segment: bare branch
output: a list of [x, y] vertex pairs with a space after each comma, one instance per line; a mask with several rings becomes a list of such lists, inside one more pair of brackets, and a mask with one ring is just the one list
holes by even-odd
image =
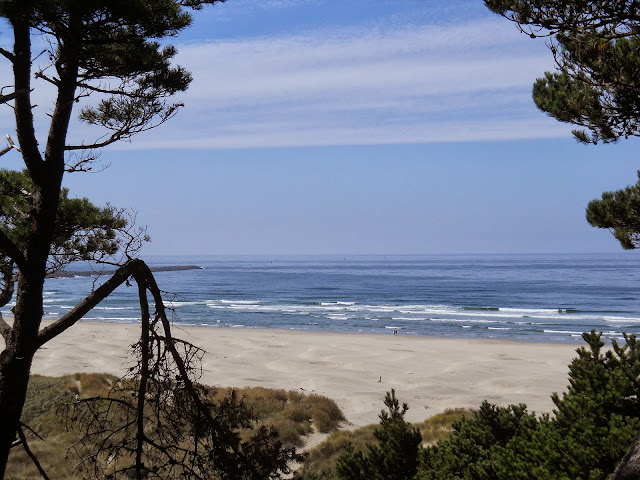
[[0, 104], [6, 103], [20, 96], [24, 95], [29, 91], [26, 89], [21, 89], [23, 90], [18, 90], [13, 92], [9, 94], [0, 94]]
[[[16, 279], [14, 276], [14, 265], [10, 260], [6, 259], [0, 264], [0, 273], [2, 273], [3, 281], [3, 286], [0, 295], [0, 307], [4, 307], [10, 301], [13, 296]], [[9, 344], [9, 337], [12, 331], [12, 327], [6, 322], [0, 312], [0, 334], [5, 339], [5, 344]]]
[[2, 316], [1, 312], [0, 315], [0, 336], [1, 334], [6, 343], [12, 330], [12, 327], [6, 322]]
[[118, 269], [113, 276], [79, 303], [75, 307], [62, 317], [39, 332], [37, 344], [38, 348], [67, 329], [72, 326], [120, 285], [131, 275], [130, 266], [129, 262]]
[[97, 163], [100, 156], [100, 152], [95, 153], [91, 152], [74, 153], [71, 154], [71, 158], [65, 162], [65, 171], [68, 173], [84, 172], [82, 173], [99, 173], [107, 169], [111, 165], [109, 164], [103, 165], [96, 169], [92, 165]]
[[149, 325], [150, 321], [149, 308], [146, 292], [146, 279], [140, 276], [138, 269], [135, 269], [134, 276], [138, 285], [139, 299], [141, 310], [141, 335], [140, 339], [142, 351], [142, 356], [140, 368], [140, 379], [138, 389], [136, 416], [137, 423], [135, 459], [136, 478], [142, 478], [142, 470], [144, 463], [142, 455], [145, 441], [144, 429], [145, 427], [145, 419], [144, 412], [146, 400], [146, 393], [147, 383], [149, 379], [149, 355], [147, 347], [149, 344]]
[[16, 278], [14, 278], [14, 266], [12, 262], [8, 260], [3, 260], [5, 261], [0, 262], [0, 272], [2, 275], [2, 280], [3, 286], [0, 292], [0, 307], [4, 307], [11, 299], [13, 297], [14, 289]]
[[35, 73], [35, 78], [38, 78], [46, 81], [54, 86], [58, 87], [60, 83], [59, 79], [55, 79], [44, 74], [44, 71], [40, 71]]
[[0, 48], [0, 54], [12, 62], [14, 61], [15, 57], [15, 55], [11, 52], [3, 48]]
[[23, 254], [17, 246], [6, 234], [3, 230], [0, 229], [0, 250], [16, 264], [21, 271], [25, 269], [26, 261]]
[[6, 134], [6, 138], [8, 143], [8, 146], [1, 150], [0, 151], [0, 156], [2, 156], [10, 151], [10, 150], [14, 149], [18, 151], [19, 152], [21, 151], [19, 147], [16, 146], [11, 137], [9, 134]]
[[50, 480], [48, 476], [40, 463], [37, 458], [31, 450], [28, 445], [27, 440], [21, 425], [18, 428], [18, 434], [22, 445], [24, 449], [27, 454], [31, 459], [41, 475], [44, 480]]

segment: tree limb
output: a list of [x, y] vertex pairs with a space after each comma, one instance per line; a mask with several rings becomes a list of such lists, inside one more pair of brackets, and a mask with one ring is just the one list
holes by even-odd
[[145, 440], [144, 430], [145, 426], [144, 410], [146, 401], [146, 394], [147, 384], [149, 377], [149, 355], [150, 321], [149, 306], [146, 293], [147, 283], [145, 277], [140, 277], [138, 268], [134, 273], [134, 277], [138, 285], [139, 298], [141, 309], [141, 326], [142, 330], [140, 339], [142, 356], [141, 361], [141, 376], [138, 387], [137, 409], [136, 418], [137, 425], [135, 459], [136, 479], [142, 479], [142, 471], [144, 464], [142, 456]]
[[202, 413], [207, 411], [200, 397], [195, 390], [193, 383], [189, 375], [183, 359], [176, 348], [173, 340], [169, 321], [168, 320], [160, 290], [150, 269], [144, 262], [139, 261], [139, 264], [135, 266], [142, 269], [147, 282], [147, 286], [151, 293], [155, 303], [156, 311], [156, 318], [159, 318], [162, 324], [166, 339], [166, 345], [170, 352], [187, 390], [198, 408]]
[[29, 91], [25, 89], [21, 89], [23, 90], [17, 90], [9, 94], [1, 94], [0, 97], [0, 104], [6, 103], [14, 99], [19, 96], [24, 95]]
[[105, 147], [118, 141], [121, 139], [121, 135], [114, 134], [106, 140], [102, 142], [98, 142], [93, 144], [87, 145], [67, 145], [64, 147], [66, 151], [68, 151], [98, 149]]
[[0, 293], [0, 308], [5, 306], [11, 299], [13, 297], [15, 281], [13, 273], [14, 267], [12, 262], [9, 261], [0, 263], [0, 272], [2, 275], [2, 280], [4, 284]]
[[12, 62], [14, 61], [15, 57], [15, 55], [11, 52], [3, 48], [0, 48], [0, 55], [1, 55], [5, 57]]
[[21, 425], [18, 428], [18, 434], [22, 445], [24, 449], [27, 454], [31, 459], [40, 473], [44, 480], [51, 480], [48, 476], [40, 463], [37, 458], [31, 450], [28, 445], [27, 440]]
[[39, 172], [44, 162], [39, 150], [34, 127], [34, 121], [31, 104], [31, 50], [30, 27], [26, 21], [17, 21], [12, 22], [14, 33], [15, 45], [14, 49], [16, 53], [13, 60], [14, 68], [15, 90], [25, 92], [15, 97], [16, 119], [16, 129], [19, 143], [23, 152], [23, 158], [28, 169], [32, 172]]
[[119, 286], [126, 281], [131, 274], [131, 261], [119, 268], [113, 276], [79, 303], [71, 310], [66, 314], [48, 326], [41, 329], [38, 335], [37, 347], [39, 348], [53, 338], [60, 334], [73, 325]]
[[0, 250], [14, 262], [18, 267], [21, 271], [24, 270], [26, 264], [26, 260], [23, 254], [14, 242], [8, 237], [4, 231], [0, 229]]
[[12, 327], [6, 322], [2, 316], [1, 312], [0, 315], [0, 333], [5, 341], [6, 344], [8, 342], [7, 341], [12, 330]]

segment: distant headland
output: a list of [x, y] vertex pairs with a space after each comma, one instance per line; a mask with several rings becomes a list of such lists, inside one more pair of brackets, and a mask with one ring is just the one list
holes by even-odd
[[[112, 274], [116, 272], [115, 268], [110, 270], [88, 270], [84, 271], [66, 270], [56, 272], [50, 275], [49, 278], [78, 277], [85, 277], [100, 274]], [[149, 267], [152, 272], [176, 271], [193, 270], [202, 270], [203, 266], [193, 265], [171, 265], [167, 266], [159, 266]]]

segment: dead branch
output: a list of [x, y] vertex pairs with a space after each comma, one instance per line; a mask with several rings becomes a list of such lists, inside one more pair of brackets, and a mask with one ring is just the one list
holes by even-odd
[[44, 480], [50, 480], [48, 476], [40, 463], [37, 458], [31, 450], [28, 445], [28, 443], [21, 424], [18, 428], [18, 434], [22, 445], [25, 451], [36, 467]]
[[0, 253], [2, 253], [7, 257], [11, 259], [20, 270], [24, 269], [26, 262], [25, 258], [23, 254], [17, 246], [7, 235], [4, 231], [0, 229]]
[[[107, 475], [114, 479], [120, 475], [147, 478], [163, 479], [177, 477], [200, 480], [215, 478], [238, 480], [247, 478], [274, 479], [289, 471], [288, 461], [300, 461], [301, 457], [294, 449], [284, 449], [275, 432], [264, 427], [256, 430], [250, 440], [241, 440], [240, 430], [253, 429], [254, 415], [235, 392], [214, 403], [211, 391], [196, 382], [201, 374], [202, 350], [188, 342], [173, 338], [162, 295], [148, 266], [140, 260], [130, 260], [122, 268], [137, 284], [141, 316], [141, 339], [132, 347], [138, 363], [113, 387], [109, 398], [85, 399], [70, 405], [68, 419], [81, 429], [82, 437], [71, 449], [80, 460], [79, 470], [87, 479]], [[150, 293], [156, 312], [151, 316], [148, 297]]]
[[118, 287], [127, 280], [130, 275], [130, 265], [127, 263], [118, 269], [113, 276], [98, 288], [92, 292], [65, 315], [46, 327], [40, 330], [38, 337], [38, 348], [73, 325]]

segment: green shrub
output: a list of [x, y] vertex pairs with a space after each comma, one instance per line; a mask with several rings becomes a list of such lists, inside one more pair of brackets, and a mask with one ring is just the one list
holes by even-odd
[[612, 350], [604, 350], [601, 335], [593, 332], [582, 335], [588, 346], [577, 349], [578, 356], [569, 365], [569, 388], [562, 396], [555, 394], [551, 397], [556, 407], [552, 416], [546, 415], [538, 418], [523, 406], [496, 407], [485, 402], [474, 417], [457, 423], [451, 438], [423, 451], [419, 477], [422, 480], [458, 479], [489, 480], [527, 480], [531, 479], [604, 480], [609, 476], [635, 438], [640, 427], [640, 401], [637, 394], [640, 386], [640, 347], [635, 336], [625, 336], [625, 345], [612, 344]]
[[395, 395], [396, 391], [392, 390], [386, 394], [384, 404], [388, 408], [380, 413], [380, 427], [374, 430], [373, 435], [379, 442], [367, 444], [369, 452], [365, 457], [361, 451], [356, 451], [351, 444], [347, 445], [345, 454], [340, 457], [336, 465], [336, 472], [339, 480], [409, 480], [413, 478], [417, 470], [419, 450], [422, 440], [419, 430], [405, 421], [404, 417], [408, 407], [406, 403], [401, 406]]

